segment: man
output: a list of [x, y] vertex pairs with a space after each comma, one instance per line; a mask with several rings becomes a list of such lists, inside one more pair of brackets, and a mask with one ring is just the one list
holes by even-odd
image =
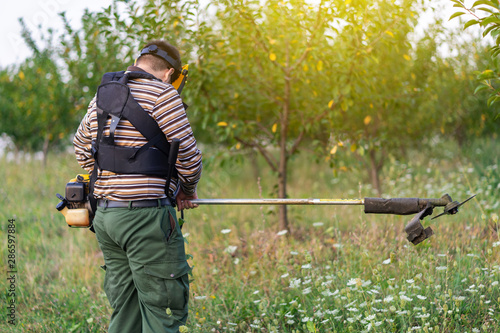
[[[181, 68], [180, 54], [176, 48], [166, 42], [157, 40], [149, 43], [143, 48], [135, 66], [128, 67], [126, 72], [108, 73], [103, 78], [103, 82], [115, 82], [101, 85], [78, 129], [73, 142], [77, 159], [80, 165], [90, 173], [97, 172], [93, 194], [97, 200], [97, 209], [93, 223], [97, 239], [104, 256], [105, 268], [104, 290], [113, 309], [108, 332], [138, 333], [178, 332], [179, 326], [184, 325], [188, 315], [189, 284], [187, 275], [190, 269], [186, 260], [183, 237], [172, 205], [169, 200], [176, 193], [177, 210], [196, 208], [190, 199], [197, 199], [196, 187], [200, 178], [202, 166], [201, 155], [186, 115], [182, 101], [177, 91], [171, 84], [179, 76]], [[168, 185], [165, 177], [140, 171], [135, 160], [145, 164], [147, 154], [163, 154], [160, 144], [164, 138], [149, 140], [137, 128], [127, 117], [117, 117], [113, 108], [123, 100], [128, 103], [117, 108], [125, 114], [135, 107], [135, 114], [143, 112], [153, 119], [168, 141], [179, 138], [180, 144], [178, 158], [176, 164], [177, 174]], [[114, 150], [134, 151], [133, 157], [121, 158]], [[154, 158], [149, 164], [159, 164], [158, 159]], [[132, 172], [113, 172], [121, 168]], [[111, 148], [110, 153], [103, 155], [106, 148]], [[153, 165], [163, 170], [166, 165]], [[133, 99], [127, 100], [129, 90]], [[123, 85], [115, 84], [118, 78]], [[146, 154], [139, 148], [145, 146]]]

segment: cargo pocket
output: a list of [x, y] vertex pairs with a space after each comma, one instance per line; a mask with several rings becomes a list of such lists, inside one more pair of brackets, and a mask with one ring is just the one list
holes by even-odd
[[147, 287], [145, 288], [146, 296], [145, 302], [164, 308], [169, 308], [172, 310], [186, 310], [189, 297], [189, 281], [188, 274], [191, 269], [186, 261], [182, 262], [165, 262], [148, 264], [144, 265], [144, 270]]
[[166, 244], [170, 244], [171, 243], [173, 238], [177, 233], [177, 223], [176, 219], [168, 207], [167, 206], [164, 210], [165, 214], [161, 220], [160, 225], [161, 228], [163, 233]]

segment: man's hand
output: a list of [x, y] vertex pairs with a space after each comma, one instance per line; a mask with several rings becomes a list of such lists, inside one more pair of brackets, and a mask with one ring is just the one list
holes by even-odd
[[188, 196], [183, 192], [182, 188], [180, 188], [177, 194], [176, 198], [176, 202], [178, 210], [179, 211], [186, 209], [196, 208], [199, 206], [198, 205], [191, 202], [190, 200], [194, 199], [198, 199], [197, 193], [196, 192], [192, 195]]

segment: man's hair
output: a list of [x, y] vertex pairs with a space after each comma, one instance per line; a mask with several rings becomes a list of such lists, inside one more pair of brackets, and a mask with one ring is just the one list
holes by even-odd
[[[138, 64], [142, 62], [146, 63], [155, 71], [160, 71], [173, 68], [172, 65], [167, 62], [161, 57], [150, 54], [146, 54], [140, 56], [137, 60]], [[177, 48], [165, 41], [161, 40], [154, 40], [147, 43], [141, 50], [148, 47], [152, 45], [156, 45], [160, 49], [164, 51], [175, 60], [176, 60], [182, 68], [180, 54]], [[173, 82], [179, 77], [180, 73], [176, 69], [172, 75], [171, 83]]]

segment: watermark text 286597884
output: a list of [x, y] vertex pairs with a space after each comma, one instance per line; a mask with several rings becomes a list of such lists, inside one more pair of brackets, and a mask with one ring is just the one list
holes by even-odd
[[7, 238], [7, 296], [7, 322], [12, 325], [16, 325], [16, 309], [17, 305], [16, 290], [17, 271], [16, 252], [16, 228], [15, 219], [8, 219]]

